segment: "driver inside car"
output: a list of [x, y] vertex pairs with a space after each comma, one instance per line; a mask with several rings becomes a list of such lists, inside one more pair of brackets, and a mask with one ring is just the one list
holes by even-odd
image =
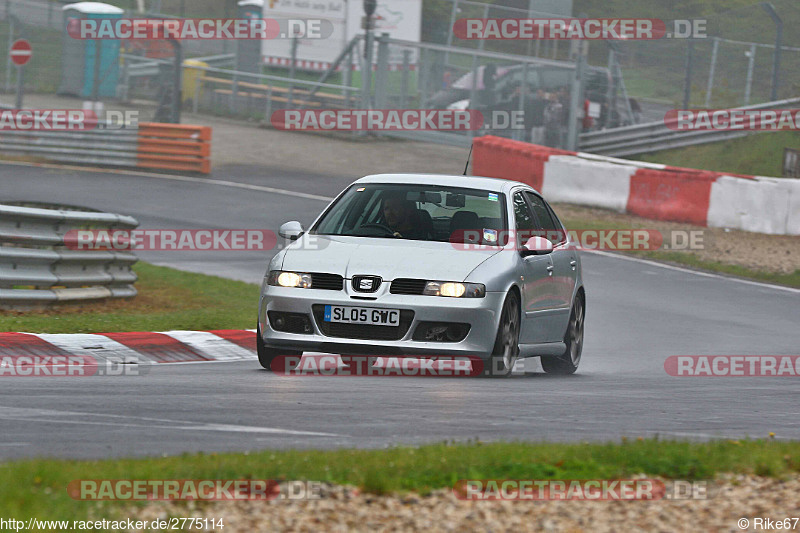
[[430, 238], [429, 232], [425, 229], [422, 218], [413, 201], [407, 199], [403, 193], [398, 195], [388, 195], [383, 198], [382, 207], [383, 219], [387, 228], [391, 229], [395, 237], [410, 239], [426, 239]]

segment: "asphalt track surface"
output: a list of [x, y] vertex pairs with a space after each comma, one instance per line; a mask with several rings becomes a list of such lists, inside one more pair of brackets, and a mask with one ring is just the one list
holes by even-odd
[[[0, 458], [47, 456], [88, 458], [281, 448], [383, 447], [398, 444], [421, 444], [453, 439], [595, 441], [658, 435], [663, 438], [765, 437], [771, 431], [779, 438], [800, 439], [798, 378], [678, 378], [667, 375], [662, 364], [669, 355], [797, 355], [800, 344], [800, 292], [613, 256], [584, 253], [583, 257], [588, 303], [584, 355], [578, 375], [554, 378], [535, 371], [503, 380], [396, 377], [281, 377], [260, 369], [256, 362], [157, 365], [141, 377], [33, 378], [0, 378]], [[45, 201], [87, 206], [137, 216], [143, 228], [256, 228], [276, 230], [283, 221], [297, 219], [307, 224], [326, 203], [303, 195], [333, 196], [349, 180], [234, 167], [215, 171], [215, 178], [254, 187], [96, 172], [0, 165], [0, 200]], [[260, 281], [270, 253], [140, 252], [142, 260], [255, 282]]]

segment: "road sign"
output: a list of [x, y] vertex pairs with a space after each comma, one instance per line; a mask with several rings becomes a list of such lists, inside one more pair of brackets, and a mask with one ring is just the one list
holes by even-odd
[[12, 61], [18, 66], [22, 66], [26, 64], [30, 61], [32, 54], [32, 48], [30, 42], [24, 39], [17, 39], [12, 45], [9, 53]]

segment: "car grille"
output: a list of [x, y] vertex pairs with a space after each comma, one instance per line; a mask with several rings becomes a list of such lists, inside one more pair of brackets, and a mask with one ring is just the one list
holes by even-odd
[[321, 273], [311, 273], [312, 281], [311, 287], [314, 289], [331, 290], [343, 290], [343, 277], [335, 274]]
[[427, 280], [404, 278], [400, 278], [392, 281], [390, 288], [390, 293], [395, 294], [408, 294], [419, 295], [423, 293]]
[[400, 310], [400, 322], [399, 326], [382, 326], [359, 324], [355, 324], [328, 322], [324, 321], [324, 310], [325, 306], [321, 304], [315, 304], [312, 307], [314, 317], [321, 332], [326, 336], [343, 338], [367, 340], [400, 340], [405, 336], [409, 329], [414, 317], [414, 312], [410, 310]]

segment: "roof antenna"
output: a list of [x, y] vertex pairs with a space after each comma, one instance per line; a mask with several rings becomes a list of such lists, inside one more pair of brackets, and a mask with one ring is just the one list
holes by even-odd
[[467, 173], [469, 166], [473, 145], [471, 144], [469, 152], [467, 161], [463, 174], [465, 177], [467, 174]]

